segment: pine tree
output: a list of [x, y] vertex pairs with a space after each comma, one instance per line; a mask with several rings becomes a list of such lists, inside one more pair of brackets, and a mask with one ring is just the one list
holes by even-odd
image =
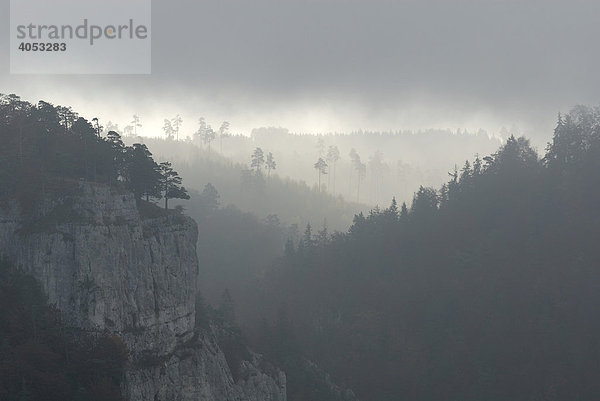
[[167, 138], [167, 139], [172, 140], [174, 135], [174, 129], [171, 121], [167, 119], [164, 119], [163, 131], [164, 131]]
[[202, 135], [202, 139], [205, 144], [207, 144], [209, 153], [210, 155], [211, 149], [211, 142], [215, 140], [216, 138], [216, 134], [215, 132], [209, 124], [204, 131]]
[[406, 220], [408, 217], [408, 211], [407, 206], [405, 202], [403, 202], [401, 206], [400, 215], [400, 220]]
[[182, 180], [176, 171], [174, 171], [170, 162], [163, 162], [159, 164], [161, 176], [161, 187], [163, 192], [163, 196], [165, 200], [165, 210], [168, 210], [168, 199], [190, 199], [186, 189], [182, 185]]
[[230, 125], [230, 123], [226, 121], [224, 121], [220, 127], [219, 130], [220, 151], [220, 153], [222, 153], [222, 149], [223, 139], [224, 137], [228, 136], [228, 132]]
[[152, 197], [157, 198], [161, 197], [161, 191], [163, 187], [161, 171], [158, 164], [152, 159], [152, 155], [145, 144], [135, 144], [127, 150], [125, 156], [126, 160], [125, 165], [126, 167], [125, 172], [126, 182], [138, 200], [145, 196], [147, 201]]
[[311, 223], [308, 223], [305, 230], [303, 237], [301, 242], [303, 246], [303, 249], [307, 250], [313, 247], [314, 245], [314, 241], [312, 233], [312, 228], [310, 224]]
[[[340, 158], [340, 152], [337, 146], [329, 146], [327, 154], [327, 160], [331, 166], [332, 163], [333, 165], [333, 182], [332, 193], [335, 194], [335, 186], [336, 170], [336, 166], [337, 162]], [[328, 177], [328, 181], [331, 176], [331, 173]], [[329, 186], [329, 180], [328, 182], [328, 188]]]
[[183, 122], [183, 120], [179, 114], [177, 114], [171, 121], [174, 133], [176, 137], [176, 140], [178, 140], [178, 136], [180, 129], [181, 126]]
[[270, 177], [270, 174], [271, 170], [275, 170], [276, 168], [276, 163], [273, 155], [270, 151], [267, 155], [266, 162], [266, 167], [268, 172], [267, 177]]
[[317, 169], [318, 173], [318, 183], [319, 193], [321, 190], [321, 175], [323, 175], [327, 174], [327, 168], [328, 166], [326, 162], [321, 158], [319, 158], [317, 162], [314, 164], [314, 168]]
[[201, 195], [203, 203], [206, 208], [209, 212], [215, 211], [219, 207], [220, 203], [220, 196], [217, 190], [211, 183], [207, 183], [204, 188]]
[[194, 139], [196, 143], [199, 143], [204, 141], [204, 136], [207, 126], [206, 122], [204, 118], [205, 117], [200, 117], [198, 123], [199, 127], [197, 131], [194, 134]]
[[133, 127], [134, 135], [137, 136], [137, 132], [138, 128], [141, 128], [142, 126], [140, 117], [137, 115], [133, 115], [133, 119], [131, 122], [132, 125], [133, 123]]
[[260, 147], [256, 147], [251, 157], [251, 168], [254, 169], [256, 175], [259, 176], [265, 163], [264, 153], [262, 149]]

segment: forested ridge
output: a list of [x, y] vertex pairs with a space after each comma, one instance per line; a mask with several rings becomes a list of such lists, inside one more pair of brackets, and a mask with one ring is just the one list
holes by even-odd
[[265, 278], [266, 302], [258, 307], [270, 311], [269, 322], [255, 328], [254, 340], [264, 352], [284, 362], [302, 356], [315, 360], [335, 378], [355, 390], [362, 400], [524, 400], [595, 399], [600, 392], [600, 347], [598, 309], [600, 302], [600, 251], [598, 245], [600, 228], [600, 109], [577, 107], [566, 116], [560, 116], [551, 142], [542, 158], [531, 148], [527, 139], [510, 137], [495, 154], [465, 163], [459, 171], [451, 172], [449, 182], [438, 190], [421, 187], [409, 207], [392, 202], [390, 208], [373, 210], [367, 215], [358, 214], [347, 234], [314, 234], [309, 226], [299, 243], [287, 243], [286, 256], [274, 265]]
[[0, 95], [0, 137], [2, 144], [0, 151], [0, 200], [18, 199], [23, 207], [31, 207], [45, 197], [62, 196], [77, 188], [73, 184], [81, 180], [98, 183], [133, 192], [137, 200], [164, 199], [165, 210], [168, 208], [168, 200], [174, 198], [189, 199], [186, 189], [182, 185], [182, 180], [169, 162], [156, 163], [147, 147], [138, 143], [126, 147], [116, 131], [108, 131], [105, 136], [101, 135], [103, 128], [96, 117], [90, 122], [69, 107], [57, 106], [41, 101], [36, 105], [22, 100], [16, 95]]

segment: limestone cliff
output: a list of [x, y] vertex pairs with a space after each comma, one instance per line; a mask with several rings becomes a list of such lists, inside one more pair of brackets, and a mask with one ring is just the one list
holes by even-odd
[[106, 187], [81, 184], [77, 194], [44, 204], [36, 210], [34, 220], [24, 218], [16, 202], [0, 208], [0, 253], [41, 282], [50, 299], [63, 313], [69, 324], [82, 329], [115, 333], [123, 339], [131, 352], [130, 365], [126, 374], [124, 393], [131, 400], [285, 400], [285, 375], [280, 371], [271, 368], [267, 374], [257, 366], [263, 365], [258, 354], [242, 363], [243, 375], [235, 383], [212, 328], [197, 329], [195, 323], [195, 303], [198, 267], [196, 251], [197, 227], [193, 220], [177, 213], [151, 218], [142, 218], [131, 194], [118, 193]]

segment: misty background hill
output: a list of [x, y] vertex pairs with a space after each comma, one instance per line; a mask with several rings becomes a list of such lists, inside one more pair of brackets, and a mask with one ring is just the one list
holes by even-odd
[[[242, 194], [231, 192], [237, 179], [233, 170], [237, 170], [242, 181], [240, 170], [249, 170], [254, 149], [259, 148], [266, 154], [271, 152], [277, 165], [269, 174], [272, 179], [267, 181], [274, 189], [283, 181], [290, 191], [298, 190], [321, 192], [342, 202], [340, 196], [351, 205], [357, 203], [363, 204], [362, 211], [371, 206], [387, 204], [393, 196], [400, 202], [410, 202], [420, 185], [431, 186], [443, 185], [449, 174], [466, 160], [493, 152], [503, 142], [500, 137], [491, 136], [481, 130], [476, 133], [461, 131], [440, 130], [385, 132], [357, 132], [345, 134], [294, 134], [283, 128], [254, 128], [250, 137], [219, 132], [208, 142], [200, 129], [193, 136], [177, 141], [172, 134], [164, 138], [132, 137], [125, 135], [125, 142], [142, 141], [160, 158], [172, 160], [178, 165], [196, 189], [210, 182], [217, 187], [226, 203], [233, 203], [245, 210], [256, 212], [260, 217], [274, 211], [261, 210], [260, 204], [249, 204]], [[279, 215], [287, 222], [320, 224], [325, 216], [318, 207], [312, 207], [315, 218], [293, 216], [288, 212]], [[346, 213], [338, 219], [334, 210], [328, 209], [329, 226], [335, 229], [347, 229], [352, 214]], [[321, 179], [321, 186], [319, 191], [319, 174], [314, 165], [321, 157], [327, 165]], [[364, 168], [359, 182], [358, 164], [362, 164]], [[283, 205], [273, 200], [272, 205], [277, 208]], [[504, 140], [510, 135], [508, 131], [503, 131]], [[355, 205], [350, 208], [355, 212], [360, 209]], [[227, 182], [219, 186], [220, 180]], [[116, 127], [109, 121], [108, 126]]]

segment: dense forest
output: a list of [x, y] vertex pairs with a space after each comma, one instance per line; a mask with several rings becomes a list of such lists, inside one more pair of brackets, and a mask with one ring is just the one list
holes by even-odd
[[600, 348], [597, 306], [600, 302], [600, 256], [597, 241], [600, 236], [600, 218], [596, 210], [600, 200], [600, 108], [577, 107], [569, 115], [561, 116], [545, 155], [541, 159], [524, 138], [510, 137], [495, 154], [463, 164], [440, 189], [421, 187], [409, 207], [394, 202], [386, 209], [374, 209], [367, 215], [358, 214], [348, 233], [329, 236], [307, 230], [300, 242], [286, 246], [286, 255], [270, 269], [265, 279], [265, 302], [256, 308], [267, 311], [267, 322], [257, 325], [252, 337], [261, 350], [283, 361], [301, 357], [311, 358], [366, 400], [395, 400], [405, 398], [415, 400], [521, 400], [594, 399], [600, 392]]
[[101, 183], [133, 192], [137, 200], [164, 199], [165, 210], [169, 199], [189, 199], [186, 189], [182, 185], [182, 180], [168, 161], [157, 164], [146, 146], [138, 143], [126, 147], [116, 131], [108, 131], [105, 136], [100, 136], [103, 129], [95, 117], [91, 122], [80, 116], [69, 107], [55, 106], [41, 100], [37, 105], [21, 100], [17, 95], [0, 95], [0, 129], [3, 145], [0, 149], [0, 199], [18, 198], [23, 206], [32, 206], [47, 196], [60, 196], [73, 189], [75, 183], [84, 180]]

